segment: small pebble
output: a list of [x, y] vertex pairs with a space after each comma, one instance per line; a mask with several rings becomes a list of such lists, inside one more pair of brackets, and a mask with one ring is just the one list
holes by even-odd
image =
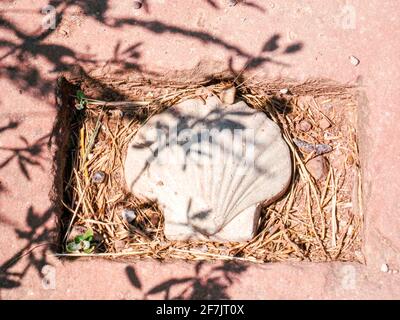
[[93, 174], [92, 181], [97, 184], [99, 184], [103, 182], [104, 182], [105, 178], [105, 173], [102, 171], [98, 171]]
[[387, 264], [382, 264], [380, 269], [381, 271], [382, 272], [387, 273], [389, 270], [389, 268]]
[[284, 88], [280, 90], [280, 93], [283, 94], [288, 94], [289, 91], [288, 88]]
[[327, 174], [329, 170], [328, 166], [327, 161], [324, 156], [318, 156], [306, 162], [306, 167], [307, 169], [314, 178], [315, 180], [319, 180], [325, 177]]
[[140, 9], [142, 6], [142, 1], [134, 1], [133, 4], [133, 8], [136, 9]]
[[349, 58], [352, 65], [357, 66], [360, 62], [360, 60], [354, 56], [352, 54]]
[[300, 121], [297, 127], [298, 129], [299, 130], [303, 132], [307, 132], [311, 130], [312, 126], [310, 122], [306, 120], [301, 120], [303, 121]]
[[399, 270], [393, 270], [393, 274], [398, 274], [399, 272]]
[[296, 145], [297, 146], [304, 151], [309, 152], [315, 152], [317, 156], [318, 155], [319, 155], [330, 152], [332, 151], [332, 147], [330, 145], [324, 144], [312, 144], [307, 142], [300, 139], [294, 138], [293, 141]]
[[157, 227], [159, 222], [159, 217], [156, 215], [152, 215], [150, 219], [151, 222], [153, 226]]
[[126, 209], [124, 209], [121, 214], [124, 220], [125, 220], [129, 223], [130, 223], [136, 218], [136, 214], [134, 210]]
[[229, 88], [224, 90], [221, 92], [220, 97], [221, 101], [225, 104], [233, 104], [235, 99], [236, 90], [237, 89], [233, 86]]
[[208, 247], [205, 245], [201, 245], [203, 246], [198, 247], [198, 250], [205, 253], [208, 252]]
[[114, 247], [117, 252], [120, 251], [122, 251], [125, 247], [125, 241], [121, 240], [118, 240], [114, 242]]
[[316, 144], [315, 147], [315, 151], [317, 155], [319, 155], [330, 152], [332, 151], [332, 147], [326, 144]]
[[320, 120], [319, 123], [319, 127], [324, 130], [328, 129], [331, 125], [329, 121], [325, 118], [324, 118]]

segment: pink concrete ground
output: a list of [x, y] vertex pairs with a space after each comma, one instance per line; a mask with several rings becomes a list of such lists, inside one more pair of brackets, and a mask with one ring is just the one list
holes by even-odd
[[[398, 102], [400, 98], [398, 87], [400, 79], [399, 2], [371, 0], [327, 1], [262, 1], [252, 0], [229, 8], [223, 0], [147, 0], [143, 9], [133, 10], [130, 1], [74, 1], [75, 5], [56, 4], [58, 12], [63, 12], [62, 20], [58, 19], [57, 30], [43, 31], [41, 10], [48, 1], [12, 0], [0, 3], [0, 239], [0, 299], [87, 299], [91, 298], [114, 299], [166, 298], [179, 296], [197, 298], [270, 299], [292, 298], [297, 299], [354, 299], [363, 298], [386, 299], [400, 298], [400, 274], [380, 272], [381, 265], [386, 263], [392, 271], [400, 269], [399, 166], [400, 155]], [[54, 91], [57, 74], [72, 65], [79, 64], [88, 69], [102, 67], [105, 72], [115, 65], [146, 73], [193, 68], [200, 63], [212, 63], [219, 68], [232, 67], [238, 71], [250, 59], [253, 73], [271, 78], [286, 77], [302, 80], [311, 77], [325, 77], [343, 82], [357, 82], [361, 85], [360, 104], [361, 153], [363, 158], [364, 211], [366, 223], [364, 252], [367, 265], [344, 263], [310, 263], [252, 265], [241, 267], [218, 263], [197, 265], [181, 262], [162, 264], [154, 260], [130, 264], [101, 260], [64, 261], [53, 257], [45, 239], [55, 224], [49, 193], [53, 182], [51, 153], [46, 144], [56, 114]], [[348, 61], [351, 54], [361, 59], [357, 68]]]

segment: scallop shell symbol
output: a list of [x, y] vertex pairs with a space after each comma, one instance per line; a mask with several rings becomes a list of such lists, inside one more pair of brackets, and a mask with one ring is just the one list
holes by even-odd
[[153, 117], [139, 129], [129, 145], [125, 162], [125, 176], [128, 187], [134, 194], [158, 201], [164, 214], [165, 222], [164, 232], [167, 238], [173, 240], [197, 239], [219, 241], [248, 241], [254, 236], [259, 218], [259, 204], [266, 201], [271, 202], [284, 193], [290, 183], [291, 173], [291, 160], [289, 148], [282, 137], [280, 128], [263, 113], [253, 109], [243, 102], [224, 106], [217, 97], [212, 96], [204, 103], [199, 99], [193, 99], [182, 102]]

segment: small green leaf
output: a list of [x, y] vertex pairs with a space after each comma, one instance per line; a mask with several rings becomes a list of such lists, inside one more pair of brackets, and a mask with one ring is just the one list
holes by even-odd
[[77, 92], [77, 97], [80, 101], [81, 100], [85, 99], [85, 95], [84, 95], [83, 91], [79, 90]]
[[93, 252], [95, 248], [95, 246], [93, 246], [89, 247], [89, 248], [84, 250], [84, 253], [89, 254]]
[[91, 241], [92, 238], [93, 240], [93, 231], [90, 227], [83, 235], [82, 238], [83, 236], [83, 240], [86, 240]]
[[76, 95], [78, 100], [79, 100], [79, 104], [75, 107], [79, 110], [81, 110], [86, 106], [87, 102], [86, 98], [84, 94], [81, 90], [78, 90]]
[[91, 245], [89, 241], [84, 240], [84, 241], [81, 242], [82, 248], [84, 251], [89, 249]]
[[84, 239], [84, 236], [83, 235], [79, 235], [74, 238], [74, 242], [77, 244], [81, 243]]
[[66, 248], [67, 252], [71, 253], [75, 253], [76, 252], [81, 248], [80, 244], [76, 244], [75, 242], [71, 242], [67, 244]]

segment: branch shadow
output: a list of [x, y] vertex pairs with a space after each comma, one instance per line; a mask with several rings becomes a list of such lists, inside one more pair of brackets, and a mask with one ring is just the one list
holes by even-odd
[[[39, 30], [28, 34], [0, 12], [0, 30], [12, 35], [16, 39], [11, 40], [0, 38], [0, 49], [5, 52], [0, 57], [0, 76], [10, 81], [21, 91], [40, 99], [54, 91], [55, 85], [53, 78], [44, 70], [27, 61], [43, 59], [50, 67], [50, 73], [54, 74], [70, 70], [78, 66], [80, 75], [102, 89], [104, 99], [115, 100], [127, 100], [126, 96], [91, 76], [83, 69], [82, 65], [98, 66], [103, 64], [117, 66], [127, 71], [139, 72], [149, 76], [157, 76], [155, 72], [148, 71], [141, 62], [144, 43], [135, 41], [124, 49], [120, 41], [116, 44], [112, 58], [105, 60], [100, 60], [65, 45], [51, 43], [50, 38], [57, 29]], [[57, 8], [57, 20], [61, 22], [68, 7], [78, 6], [86, 16], [92, 16], [97, 21], [105, 26], [118, 29], [127, 26], [144, 29], [160, 36], [167, 34], [180, 35], [189, 39], [195, 39], [203, 43], [218, 46], [232, 53], [230, 61], [230, 69], [239, 82], [242, 71], [236, 71], [233, 67], [234, 56], [247, 59], [245, 70], [258, 68], [268, 63], [289, 66], [269, 55], [277, 53], [283, 55], [295, 53], [303, 49], [303, 42], [293, 43], [283, 48], [279, 45], [280, 35], [275, 34], [268, 38], [259, 53], [255, 55], [237, 45], [206, 32], [181, 27], [156, 20], [126, 19], [108, 19], [106, 15], [111, 6], [108, 0], [51, 0], [48, 4]], [[0, 289], [8, 289], [20, 286], [27, 272], [33, 267], [40, 275], [43, 266], [47, 264], [46, 253], [48, 246], [54, 247], [58, 244], [49, 243], [55, 230], [46, 225], [58, 211], [57, 204], [41, 213], [30, 206], [26, 214], [26, 228], [14, 228], [16, 235], [25, 244], [0, 266]], [[207, 281], [200, 276], [203, 264], [197, 263], [194, 277], [172, 279], [153, 288], [146, 293], [146, 297], [161, 292], [168, 298], [182, 299], [186, 298], [197, 299], [202, 297], [206, 298], [229, 299], [226, 289], [233, 283], [235, 276], [245, 271], [247, 267], [236, 267], [225, 262], [223, 268], [214, 268], [206, 275]], [[0, 170], [5, 168], [13, 161], [17, 161], [21, 172], [27, 181], [33, 179], [29, 169], [33, 167], [43, 168], [41, 162], [44, 149], [54, 137], [58, 146], [67, 147], [67, 143], [60, 140], [66, 124], [59, 121], [50, 135], [46, 135], [32, 142], [28, 141], [23, 135], [19, 137], [24, 147], [0, 147], [0, 151], [8, 155], [0, 164]], [[6, 133], [19, 127], [21, 122], [11, 121], [0, 129], [0, 133]], [[135, 288], [142, 289], [141, 283], [130, 268], [126, 273]], [[172, 295], [171, 290], [178, 285], [187, 285], [188, 289], [177, 295]], [[249, 1], [242, 3], [261, 11], [263, 8]], [[218, 10], [218, 5], [215, 0], [206, 0], [207, 4]], [[62, 188], [62, 175], [58, 175], [57, 188]], [[0, 183], [0, 193], [4, 193], [7, 189]], [[21, 265], [22, 271], [14, 272], [13, 268]], [[147, 1], [143, 1], [144, 9], [149, 10]], [[22, 262], [21, 257], [28, 257], [28, 262]], [[65, 168], [61, 165], [58, 174]], [[59, 109], [60, 113], [66, 111]], [[57, 156], [61, 157], [62, 151]], [[57, 163], [62, 162], [58, 158]]]
[[262, 13], [266, 13], [266, 9], [262, 6], [253, 1], [247, 0], [227, 0], [229, 6], [243, 5], [243, 6], [251, 8], [256, 10]]
[[6, 125], [0, 127], [0, 134], [8, 130], [10, 130], [18, 128], [21, 123], [19, 120], [9, 120], [9, 123]]
[[193, 276], [171, 278], [161, 282], [153, 286], [148, 290], [143, 290], [143, 284], [133, 266], [127, 266], [125, 270], [128, 279], [133, 287], [138, 290], [142, 291], [143, 295], [143, 299], [151, 299], [152, 296], [161, 294], [165, 300], [227, 300], [231, 299], [228, 290], [238, 279], [239, 276], [247, 271], [248, 265], [240, 263], [225, 261], [221, 265], [215, 266], [206, 271], [203, 268], [208, 264], [204, 261], [200, 261], [195, 264], [193, 272]]
[[[25, 277], [30, 269], [35, 269], [39, 276], [43, 278], [42, 268], [47, 265], [50, 265], [47, 258], [49, 248], [54, 249], [55, 243], [53, 242], [54, 232], [54, 228], [46, 225], [50, 220], [54, 214], [54, 209], [52, 206], [44, 212], [37, 212], [31, 205], [26, 214], [26, 228], [15, 228], [14, 230], [17, 235], [17, 238], [26, 243], [22, 247], [3, 263], [0, 267], [0, 289], [11, 289], [21, 286], [23, 278]], [[21, 271], [12, 271], [16, 267]], [[13, 243], [9, 243], [10, 247]], [[21, 259], [25, 257], [26, 259]]]
[[23, 136], [19, 136], [19, 139], [26, 145], [23, 147], [0, 147], [0, 153], [4, 152], [8, 154], [3, 162], [0, 163], [0, 170], [6, 167], [12, 160], [16, 160], [18, 164], [19, 168], [21, 172], [27, 180], [31, 180], [31, 176], [28, 170], [29, 166], [44, 168], [40, 161], [45, 159], [42, 155], [48, 139], [49, 135], [48, 134], [32, 142], [34, 143], [29, 143], [27, 139]]
[[[39, 29], [31, 33], [27, 33], [9, 19], [2, 13], [0, 13], [0, 30], [14, 35], [16, 39], [10, 40], [0, 38], [0, 49], [5, 52], [0, 57], [0, 76], [11, 81], [22, 92], [27, 93], [37, 98], [41, 98], [54, 90], [54, 81], [50, 75], [73, 70], [76, 66], [89, 65], [93, 67], [97, 67], [101, 65], [114, 65], [126, 71], [131, 71], [154, 75], [156, 74], [151, 72], [147, 73], [139, 61], [141, 57], [140, 47], [143, 43], [137, 42], [123, 49], [120, 42], [115, 45], [113, 56], [105, 60], [97, 59], [90, 55], [78, 52], [73, 48], [65, 45], [56, 44], [49, 42], [49, 37], [53, 35], [57, 28], [53, 29]], [[84, 0], [72, 1], [63, 1], [53, 0], [48, 3], [57, 9], [57, 22], [59, 26], [63, 20], [63, 17], [67, 9], [72, 6], [78, 6], [86, 16], [94, 16], [99, 23], [106, 24], [106, 13], [109, 8], [109, 1], [101, 0], [97, 0], [88, 1]], [[50, 67], [49, 73], [28, 61], [44, 59]]]
[[[149, 71], [140, 63], [141, 53], [144, 43], [140, 42], [133, 43], [122, 49], [121, 41], [115, 45], [113, 56], [105, 60], [99, 59], [86, 53], [77, 52], [74, 48], [64, 45], [50, 43], [49, 38], [57, 29], [38, 30], [28, 34], [0, 12], [0, 29], [14, 35], [17, 40], [0, 39], [0, 48], [6, 52], [0, 56], [0, 76], [10, 80], [23, 92], [28, 93], [37, 98], [52, 92], [54, 85], [51, 74], [68, 71], [77, 66], [84, 66], [98, 67], [102, 65], [112, 65], [126, 71], [138, 72], [148, 76], [157, 76], [157, 73]], [[236, 56], [248, 60], [244, 69], [249, 70], [260, 67], [267, 63], [285, 66], [290, 66], [269, 55], [278, 49], [278, 42], [280, 35], [276, 34], [267, 40], [263, 49], [256, 56], [237, 45], [204, 31], [191, 29], [152, 19], [146, 20], [134, 18], [113, 18], [106, 16], [110, 6], [109, 0], [69, 0], [65, 1], [57, 0], [51, 0], [47, 3], [57, 10], [57, 17], [58, 26], [62, 22], [66, 12], [71, 6], [77, 6], [85, 16], [92, 17], [99, 23], [110, 28], [118, 29], [127, 26], [144, 29], [160, 36], [166, 34], [179, 35], [189, 39], [195, 39], [203, 43], [218, 46], [232, 53], [232, 59]], [[289, 44], [280, 54], [292, 54], [303, 49], [303, 44], [300, 42]], [[50, 67], [50, 75], [28, 61], [34, 59], [44, 59]], [[260, 6], [250, 1], [239, 1], [241, 5], [253, 7], [262, 10]], [[206, 0], [207, 4], [215, 9], [219, 8], [216, 0]], [[148, 11], [148, 2], [142, 2], [144, 9]]]
[[219, 10], [220, 8], [219, 4], [214, 0], [203, 0], [203, 1], [214, 9]]

